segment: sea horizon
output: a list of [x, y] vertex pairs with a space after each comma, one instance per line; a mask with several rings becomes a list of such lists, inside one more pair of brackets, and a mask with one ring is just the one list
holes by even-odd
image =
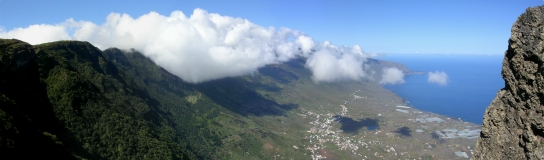
[[[500, 89], [504, 88], [504, 81], [501, 76], [501, 71], [503, 55], [447, 54], [389, 54], [389, 55], [377, 57], [376, 59], [384, 60], [401, 63], [413, 71], [420, 72], [424, 72], [425, 74], [404, 75], [405, 82], [401, 84], [385, 84], [383, 87], [393, 92], [405, 100], [409, 106], [425, 111], [443, 115], [454, 118], [459, 118], [460, 120], [481, 125], [485, 111]], [[442, 84], [428, 82], [428, 72], [444, 72], [449, 77], [446, 84]]]

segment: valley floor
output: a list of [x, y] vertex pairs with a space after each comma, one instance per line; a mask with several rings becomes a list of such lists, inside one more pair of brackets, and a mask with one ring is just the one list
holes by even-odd
[[307, 124], [308, 129], [304, 135], [304, 139], [308, 141], [310, 145], [294, 145], [292, 149], [303, 149], [311, 151], [311, 159], [395, 159], [399, 158], [422, 159], [468, 159], [472, 155], [481, 126], [456, 119], [419, 110], [408, 106], [399, 98], [386, 100], [357, 90], [345, 98], [345, 102], [338, 104], [324, 103], [317, 107], [300, 108], [297, 119]]

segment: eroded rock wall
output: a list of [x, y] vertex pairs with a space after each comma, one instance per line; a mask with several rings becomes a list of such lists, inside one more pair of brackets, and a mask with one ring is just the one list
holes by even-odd
[[483, 121], [482, 131], [478, 140], [475, 152], [473, 159], [544, 159], [544, 51], [544, 5], [539, 7], [529, 8], [517, 19], [512, 28], [508, 49], [505, 54], [502, 67], [502, 76], [505, 81], [505, 88], [501, 89], [486, 111]]

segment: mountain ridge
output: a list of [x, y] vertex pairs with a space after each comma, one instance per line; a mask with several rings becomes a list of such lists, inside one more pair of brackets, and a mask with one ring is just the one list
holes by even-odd
[[[318, 89], [311, 79], [311, 72], [305, 68], [303, 60], [293, 60], [283, 64], [275, 64], [261, 68], [257, 74], [239, 77], [227, 78], [196, 84], [187, 83], [157, 65], [137, 51], [112, 48], [102, 51], [88, 42], [72, 41], [60, 41], [41, 44], [32, 46], [23, 41], [3, 39], [0, 42], [0, 65], [1, 69], [0, 86], [0, 117], [4, 126], [0, 131], [0, 154], [22, 157], [30, 156], [27, 152], [43, 153], [44, 157], [63, 157], [67, 159], [101, 159], [128, 158], [175, 159], [261, 159], [279, 154], [291, 157], [308, 157], [308, 150], [292, 150], [292, 143], [305, 144], [302, 139], [284, 133], [295, 132], [288, 128], [305, 128], [296, 123], [284, 124], [286, 117], [293, 114], [290, 110], [297, 109], [301, 106], [315, 106], [312, 101], [329, 96], [321, 91], [326, 90], [339, 96], [347, 96], [344, 90], [349, 86], [368, 82], [351, 82], [346, 86], [330, 83], [322, 83]], [[306, 88], [302, 90], [287, 90], [296, 84]], [[379, 65], [373, 69], [380, 71]], [[288, 130], [282, 129], [285, 124]]]

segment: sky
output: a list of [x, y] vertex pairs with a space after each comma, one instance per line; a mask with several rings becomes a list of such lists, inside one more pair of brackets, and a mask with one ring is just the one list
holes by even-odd
[[[234, 77], [256, 73], [263, 66], [282, 63], [292, 59], [301, 57], [306, 60], [305, 67], [312, 71], [312, 79], [317, 83], [367, 79], [374, 76], [365, 67], [366, 59], [384, 53], [437, 53], [490, 54], [501, 55], [506, 50], [511, 26], [520, 14], [528, 7], [541, 5], [543, 1], [404, 1], [326, 1], [322, 0], [306, 1], [187, 1], [130, 1], [124, 0], [112, 1], [60, 1], [0, 0], [0, 38], [17, 38], [32, 44], [37, 44], [60, 40], [76, 40], [87, 41], [101, 49], [116, 47], [123, 49], [136, 49], [159, 65], [187, 82], [198, 83], [226, 77]], [[401, 84], [404, 76], [396, 67], [384, 71], [386, 79], [381, 79], [382, 83]], [[436, 74], [429, 82], [440, 84], [446, 84], [447, 75]]]
[[511, 26], [516, 19], [526, 8], [544, 4], [542, 0], [523, 0], [519, 1], [509, 0], [486, 0], [470, 1], [466, 0], [422, 1], [413, 0], [371, 1], [362, 0], [348, 1], [301, 0], [293, 1], [276, 0], [272, 1], [239, 0], [233, 1], [150, 1], [142, 0], [130, 1], [126, 0], [108, 1], [97, 0], [93, 1], [81, 1], [59, 0], [46, 1], [18, 0], [0, 0], [0, 24], [6, 31], [18, 27], [27, 27], [34, 24], [55, 24], [69, 19], [90, 21], [99, 24], [104, 23], [107, 15], [113, 12], [118, 13], [125, 13], [135, 17], [154, 11], [162, 15], [169, 15], [172, 11], [179, 10], [189, 16], [195, 8], [200, 8], [209, 12], [232, 17], [241, 17], [261, 26], [278, 28], [283, 27], [301, 31], [310, 36], [317, 41], [329, 41], [334, 44], [351, 46], [358, 45], [366, 52], [383, 53], [451, 53], [503, 54], [506, 48]]

